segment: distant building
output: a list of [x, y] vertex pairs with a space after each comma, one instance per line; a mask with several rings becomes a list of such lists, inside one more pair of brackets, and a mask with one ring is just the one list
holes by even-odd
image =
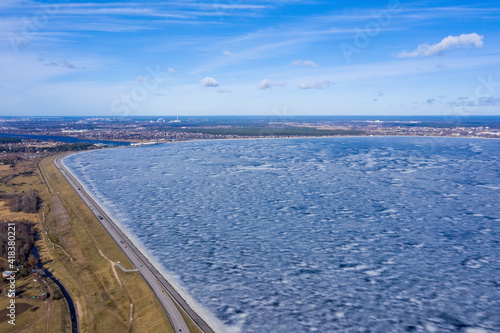
[[159, 143], [155, 141], [150, 141], [148, 142], [143, 142], [135, 143], [131, 143], [131, 146], [137, 147], [138, 146], [151, 145], [155, 145]]
[[14, 271], [5, 271], [2, 273], [2, 277], [5, 278], [9, 278], [15, 276], [16, 272]]
[[62, 133], [83, 133], [87, 131], [86, 129], [81, 130], [69, 129], [67, 130], [62, 130]]

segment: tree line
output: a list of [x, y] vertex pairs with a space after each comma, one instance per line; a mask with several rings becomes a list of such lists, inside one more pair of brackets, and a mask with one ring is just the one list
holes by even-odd
[[197, 133], [215, 135], [235, 135], [248, 137], [263, 136], [348, 136], [363, 135], [364, 131], [355, 130], [333, 129], [318, 129], [306, 127], [281, 127], [277, 128], [265, 127], [247, 127], [243, 128], [193, 128], [183, 129], [179, 131], [191, 133]]
[[13, 138], [0, 137], [0, 144], [18, 143], [22, 142], [21, 141], [21, 139]]
[[74, 144], [65, 144], [49, 147], [34, 147], [22, 146], [18, 147], [4, 146], [0, 146], [0, 152], [11, 153], [35, 153], [38, 151], [56, 152], [75, 151], [87, 150], [90, 147], [94, 145], [90, 143], [76, 143]]

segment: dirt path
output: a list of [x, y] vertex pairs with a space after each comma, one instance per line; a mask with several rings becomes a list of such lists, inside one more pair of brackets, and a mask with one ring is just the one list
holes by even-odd
[[[123, 288], [123, 284], [117, 273], [116, 268], [117, 265], [122, 271], [127, 272], [135, 272], [139, 270], [135, 269], [126, 269], [118, 263], [116, 263], [111, 260], [104, 255], [100, 249], [98, 249], [100, 255], [111, 264], [112, 270], [115, 277], [118, 283]], [[129, 300], [130, 304], [130, 311], [128, 324], [129, 328], [129, 331], [131, 331], [133, 319], [134, 319], [134, 306], [130, 297], [127, 292], [127, 296]]]

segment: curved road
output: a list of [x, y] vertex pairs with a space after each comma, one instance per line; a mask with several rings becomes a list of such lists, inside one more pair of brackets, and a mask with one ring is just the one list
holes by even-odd
[[65, 155], [54, 158], [54, 163], [63, 175], [98, 219], [109, 234], [113, 238], [132, 264], [136, 267], [159, 301], [168, 317], [173, 327], [175, 332], [190, 332], [182, 315], [173, 300], [175, 300], [193, 320], [203, 332], [211, 333], [215, 333], [211, 327], [188, 306], [186, 302], [163, 276], [149, 261], [128, 238], [91, 196], [87, 193], [79, 182], [66, 168], [62, 163], [61, 160], [69, 155]]

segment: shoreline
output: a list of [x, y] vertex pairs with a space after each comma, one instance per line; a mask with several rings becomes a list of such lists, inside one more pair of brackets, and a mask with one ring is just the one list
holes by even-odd
[[[500, 136], [496, 137], [466, 136], [436, 135], [399, 135], [391, 134], [387, 135], [375, 134], [365, 134], [363, 135], [336, 135], [314, 136], [299, 136], [267, 137], [259, 137], [261, 136], [249, 137], [223, 138], [197, 138], [182, 140], [165, 141], [156, 143], [153, 145], [168, 143], [174, 143], [196, 141], [215, 141], [238, 140], [275, 139], [296, 139], [319, 138], [363, 138], [376, 137], [380, 138], [387, 137], [391, 137], [396, 138], [400, 137], [423, 138], [443, 138], [466, 139], [491, 139], [496, 140], [500, 139]], [[103, 142], [111, 142], [117, 144], [107, 145], [107, 149], [111, 148], [130, 147], [141, 147], [144, 145], [134, 146], [132, 144], [148, 143], [152, 141], [147, 139], [142, 140], [134, 139], [95, 139], [97, 138], [89, 139], [84, 139], [77, 137], [66, 137], [79, 140], [83, 143], [84, 142], [96, 141]], [[3, 134], [10, 135], [18, 135], [16, 134], [0, 132], [0, 138]], [[35, 136], [32, 134], [19, 134], [19, 136]], [[119, 145], [124, 143], [129, 143], [129, 145]]]
[[[162, 306], [169, 320], [176, 331], [182, 328], [182, 332], [191, 332], [185, 323], [179, 323], [183, 320], [180, 313], [175, 313], [178, 305], [184, 312], [201, 331], [209, 333], [215, 333], [214, 327], [219, 328], [219, 324], [210, 320], [205, 317], [207, 311], [203, 309], [178, 284], [176, 278], [164, 271], [159, 263], [148, 255], [146, 250], [141, 242], [125, 228], [121, 226], [103, 204], [96, 199], [70, 170], [66, 166], [62, 161], [67, 157], [83, 152], [79, 152], [63, 155], [55, 159], [54, 163], [62, 174], [78, 194], [84, 203], [92, 212], [115, 242], [133, 265], [138, 269], [140, 274]], [[167, 297], [173, 301], [171, 305], [174, 305], [175, 309], [164, 304], [169, 301], [165, 298]], [[92, 201], [86, 200], [81, 194], [89, 197]], [[172, 318], [173, 314], [177, 318]]]

